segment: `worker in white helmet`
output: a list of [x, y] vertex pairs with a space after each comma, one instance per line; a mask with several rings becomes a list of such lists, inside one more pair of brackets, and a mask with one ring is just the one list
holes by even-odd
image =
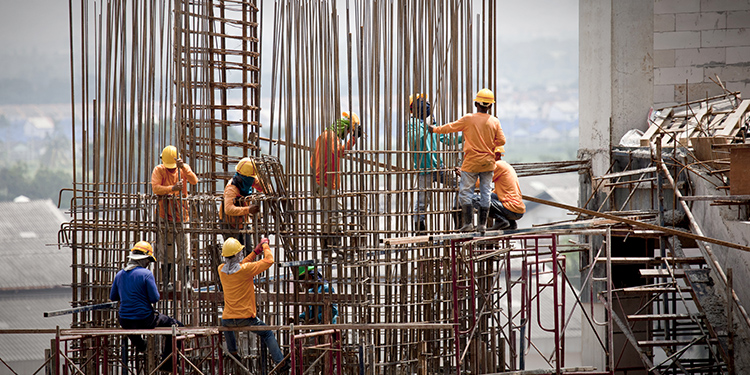
[[478, 212], [478, 222], [477, 231], [483, 233], [486, 228], [487, 217], [489, 210], [492, 187], [492, 179], [495, 161], [494, 154], [495, 147], [505, 145], [506, 139], [498, 119], [489, 113], [492, 106], [495, 102], [494, 94], [486, 88], [479, 91], [474, 100], [476, 113], [467, 114], [455, 122], [441, 126], [428, 125], [430, 131], [441, 134], [457, 132], [463, 132], [464, 148], [464, 158], [461, 168], [461, 183], [459, 189], [459, 203], [461, 207], [464, 225], [459, 230], [466, 232], [474, 231], [473, 218], [473, 210], [471, 198], [476, 181], [480, 180], [480, 206]]

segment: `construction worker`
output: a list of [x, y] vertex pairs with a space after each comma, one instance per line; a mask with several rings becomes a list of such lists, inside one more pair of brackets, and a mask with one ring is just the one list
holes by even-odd
[[[180, 276], [183, 269], [174, 269], [173, 264], [182, 265], [183, 252], [188, 251], [188, 242], [184, 229], [185, 223], [189, 221], [189, 208], [187, 200], [182, 201], [182, 198], [187, 197], [187, 182], [194, 185], [198, 183], [198, 178], [188, 165], [182, 161], [175, 146], [169, 145], [164, 148], [160, 156], [163, 163], [152, 169], [151, 182], [153, 192], [158, 198], [157, 247], [161, 250], [160, 261], [162, 265], [162, 278], [171, 285], [175, 279], [173, 271], [177, 271]], [[178, 208], [181, 204], [182, 208]]]
[[[218, 266], [219, 276], [224, 296], [224, 306], [222, 316], [222, 327], [262, 326], [267, 325], [257, 317], [255, 290], [253, 278], [271, 267], [275, 261], [269, 246], [267, 238], [262, 239], [251, 253], [243, 258], [242, 251], [245, 247], [237, 239], [230, 237], [224, 243], [222, 247], [222, 255], [226, 262]], [[251, 331], [259, 336], [267, 347], [277, 367], [283, 361], [284, 356], [272, 331]], [[235, 331], [224, 331], [227, 349], [232, 356], [239, 359]], [[280, 373], [288, 371], [290, 367], [288, 363], [284, 363]], [[263, 253], [263, 258], [254, 262], [254, 258]]]
[[[343, 112], [341, 118], [335, 121], [317, 138], [311, 159], [311, 166], [315, 176], [314, 183], [314, 193], [321, 198], [320, 207], [322, 211], [323, 232], [324, 236], [323, 247], [328, 247], [329, 237], [333, 234], [335, 225], [340, 221], [332, 211], [342, 211], [342, 204], [334, 195], [334, 190], [340, 187], [340, 178], [339, 173], [341, 160], [346, 150], [351, 150], [362, 133], [362, 129], [359, 118], [356, 114]], [[330, 244], [336, 244], [341, 240], [331, 239]], [[351, 137], [344, 143], [348, 135]]]
[[253, 159], [245, 157], [240, 160], [236, 166], [236, 172], [230, 182], [225, 186], [220, 214], [225, 232], [225, 238], [232, 236], [236, 238], [244, 245], [246, 235], [238, 232], [245, 228], [249, 215], [254, 215], [259, 212], [259, 206], [255, 204], [250, 204], [240, 201], [240, 199], [256, 192], [263, 192], [263, 185], [258, 177], [256, 164]]
[[[156, 261], [151, 244], [146, 241], [140, 241], [131, 248], [128, 262], [125, 268], [117, 273], [112, 284], [110, 292], [110, 300], [119, 302], [118, 320], [121, 327], [125, 329], [151, 329], [158, 327], [184, 326], [180, 321], [155, 311], [152, 304], [158, 302], [160, 298], [153, 274], [148, 268], [149, 264]], [[135, 345], [136, 351], [142, 353], [146, 351], [147, 345], [140, 335], [129, 335], [130, 342]], [[172, 352], [172, 344], [165, 339], [161, 357], [163, 362]], [[173, 360], [168, 360], [160, 366], [160, 370], [171, 371], [176, 360], [173, 356]]]
[[485, 231], [490, 202], [490, 196], [492, 189], [492, 179], [494, 167], [494, 148], [505, 144], [506, 140], [498, 118], [488, 113], [495, 102], [494, 95], [489, 89], [484, 88], [478, 91], [474, 101], [477, 112], [465, 115], [455, 122], [441, 126], [428, 125], [429, 131], [441, 134], [463, 131], [464, 141], [464, 158], [461, 168], [461, 181], [459, 189], [459, 203], [461, 207], [464, 225], [459, 230], [466, 232], [474, 231], [473, 220], [473, 210], [471, 198], [477, 178], [480, 182], [480, 206], [478, 212], [478, 223], [477, 230], [482, 233]]
[[[299, 266], [298, 280], [303, 281], [303, 286], [307, 291], [308, 294], [330, 294], [335, 292], [334, 288], [324, 279], [320, 273], [315, 270], [315, 266]], [[323, 306], [318, 306], [316, 315], [313, 306], [310, 306], [307, 310], [301, 313], [298, 318], [299, 323], [312, 319], [314, 324], [326, 324], [323, 312]], [[333, 303], [332, 306], [331, 319], [330, 324], [336, 324], [338, 313], [337, 304]]]
[[[417, 201], [415, 206], [414, 227], [415, 234], [421, 234], [426, 230], [425, 217], [425, 212], [431, 201], [427, 189], [434, 181], [451, 186], [455, 186], [455, 176], [451, 173], [443, 173], [444, 165], [440, 154], [435, 152], [438, 147], [438, 142], [450, 145], [451, 139], [443, 133], [439, 136], [428, 131], [425, 125], [434, 123], [431, 114], [431, 106], [425, 94], [418, 94], [409, 96], [409, 103], [410, 117], [407, 128], [408, 143], [411, 150], [416, 152], [413, 157], [414, 169], [419, 171], [417, 178]], [[462, 137], [458, 136], [457, 144], [462, 142]]]
[[[515, 169], [507, 162], [501, 159], [505, 152], [504, 146], [499, 146], [495, 148], [495, 157], [496, 161], [493, 175], [494, 189], [491, 198], [489, 217], [494, 220], [494, 224], [489, 230], [517, 229], [517, 220], [521, 219], [526, 209], [523, 201], [518, 179]], [[478, 194], [474, 194], [473, 203], [475, 207], [479, 207], [479, 203], [480, 199]]]

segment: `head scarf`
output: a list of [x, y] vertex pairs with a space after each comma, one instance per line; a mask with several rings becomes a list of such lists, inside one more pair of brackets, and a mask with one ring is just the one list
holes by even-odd
[[150, 259], [146, 258], [144, 259], [139, 259], [137, 260], [133, 259], [129, 259], [128, 263], [124, 269], [126, 272], [136, 268], [139, 267], [147, 268], [149, 263], [150, 263]]
[[344, 138], [349, 130], [351, 124], [349, 118], [343, 117], [333, 122], [329, 128], [329, 130], [333, 131], [340, 138]]
[[251, 186], [255, 183], [255, 178], [248, 176], [244, 176], [236, 172], [232, 180], [232, 184], [238, 188], [243, 196], [247, 196], [253, 192], [253, 187]]
[[241, 268], [240, 260], [244, 258], [241, 256], [242, 250], [241, 252], [231, 257], [225, 259], [225, 264], [221, 271], [225, 273], [230, 275], [240, 270]]
[[429, 102], [422, 98], [418, 98], [413, 102], [412, 107], [412, 112], [415, 118], [424, 119], [428, 118], [431, 114], [431, 107]]

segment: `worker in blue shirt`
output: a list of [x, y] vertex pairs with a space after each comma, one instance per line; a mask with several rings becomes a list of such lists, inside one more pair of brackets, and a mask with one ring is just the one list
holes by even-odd
[[[133, 246], [130, 253], [128, 262], [125, 268], [116, 274], [110, 292], [110, 300], [119, 302], [118, 319], [121, 327], [125, 329], [151, 329], [158, 327], [184, 326], [180, 321], [155, 311], [152, 304], [158, 302], [160, 297], [153, 274], [148, 268], [149, 264], [156, 261], [151, 244], [145, 241], [140, 241]], [[163, 361], [172, 354], [172, 345], [165, 339], [161, 357], [163, 363], [159, 370], [172, 371], [173, 364], [177, 360], [173, 357], [165, 362]], [[128, 335], [129, 339], [139, 353], [145, 352], [147, 345], [140, 335]]]
[[[298, 279], [302, 281], [304, 287], [307, 291], [308, 294], [331, 294], [336, 292], [323, 277], [319, 272], [315, 271], [315, 266], [301, 266], [299, 269]], [[310, 317], [314, 316], [314, 307], [310, 306], [307, 310], [299, 315], [299, 321], [303, 322]], [[323, 306], [317, 306], [317, 315], [313, 323], [316, 324], [325, 324], [323, 313]], [[332, 311], [331, 324], [336, 324], [338, 313], [337, 304], [333, 303], [332, 306]]]

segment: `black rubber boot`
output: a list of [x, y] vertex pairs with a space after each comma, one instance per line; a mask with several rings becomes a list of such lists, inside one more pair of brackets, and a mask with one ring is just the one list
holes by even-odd
[[509, 222], [505, 217], [499, 216], [498, 217], [494, 217], [494, 224], [489, 230], [493, 231], [506, 229], [510, 227], [510, 223]]
[[486, 224], [488, 215], [489, 207], [480, 207], [478, 211], [478, 220], [477, 231], [483, 234], [485, 232], [486, 228]]
[[462, 210], [463, 222], [464, 224], [459, 230], [463, 232], [474, 232], [473, 217], [473, 205], [463, 205]]

